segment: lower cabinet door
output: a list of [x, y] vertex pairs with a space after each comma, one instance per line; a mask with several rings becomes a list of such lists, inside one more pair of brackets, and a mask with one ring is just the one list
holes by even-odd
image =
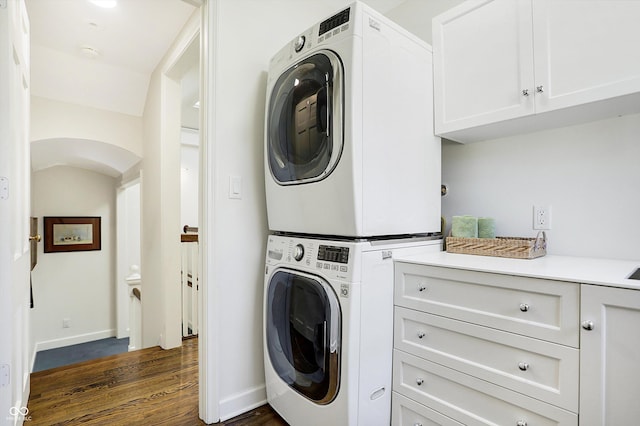
[[576, 414], [477, 378], [417, 357], [396, 349], [394, 353], [393, 372], [393, 390], [465, 425], [524, 425], [549, 426], [577, 426], [578, 418]]
[[591, 285], [582, 285], [582, 311], [580, 387], [580, 408], [581, 426], [621, 425], [640, 424], [640, 404], [638, 400], [640, 393], [640, 332], [636, 329], [640, 323], [640, 291]]
[[462, 426], [463, 424], [443, 415], [396, 392], [392, 393], [392, 426]]

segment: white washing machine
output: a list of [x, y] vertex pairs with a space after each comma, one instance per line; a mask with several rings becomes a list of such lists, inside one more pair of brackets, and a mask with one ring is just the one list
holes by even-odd
[[358, 237], [438, 232], [440, 228], [441, 144], [433, 129], [432, 54], [430, 46], [362, 3], [357, 2], [299, 35], [272, 58], [268, 73], [265, 132], [265, 181], [269, 228], [273, 231]]
[[267, 247], [265, 276], [264, 353], [267, 397], [269, 403], [291, 426], [386, 426], [390, 425], [393, 328], [393, 255], [408, 255], [441, 250], [442, 241], [425, 238], [357, 242], [353, 241], [314, 239], [280, 235], [269, 235]]

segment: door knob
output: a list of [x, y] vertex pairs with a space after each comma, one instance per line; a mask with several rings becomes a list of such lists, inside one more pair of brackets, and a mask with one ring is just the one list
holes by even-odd
[[40, 234], [38, 234], [34, 236], [29, 236], [29, 240], [32, 241], [40, 242], [42, 238]]

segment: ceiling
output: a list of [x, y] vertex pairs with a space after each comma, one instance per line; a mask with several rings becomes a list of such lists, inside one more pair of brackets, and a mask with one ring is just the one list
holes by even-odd
[[[31, 26], [31, 92], [33, 96], [141, 117], [144, 109], [150, 77], [196, 8], [199, 0], [118, 0], [114, 8], [102, 8], [90, 0], [25, 0]], [[124, 149], [97, 141], [63, 139], [32, 142], [32, 170], [36, 171], [57, 165], [66, 165], [88, 169], [112, 176], [118, 176], [141, 159]], [[198, 98], [197, 72], [198, 64], [196, 54], [193, 67], [196, 71], [186, 71], [194, 81], [185, 84], [183, 105], [193, 105]], [[191, 111], [187, 111], [185, 120], [195, 115]]]
[[96, 6], [92, 0], [25, 0], [31, 24], [31, 44], [32, 58], [31, 71], [32, 95], [137, 116], [142, 116], [150, 76], [184, 25], [195, 10], [194, 6], [182, 0], [118, 0], [115, 8], [103, 8]]

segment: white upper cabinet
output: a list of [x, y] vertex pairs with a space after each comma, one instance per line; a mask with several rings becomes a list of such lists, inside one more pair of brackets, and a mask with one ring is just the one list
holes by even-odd
[[[433, 24], [435, 126], [436, 134], [444, 133], [522, 116], [533, 112], [533, 94], [531, 90], [534, 80], [531, 0], [484, 0], [466, 2], [435, 18]], [[522, 93], [528, 89], [529, 97]]]
[[536, 0], [533, 5], [534, 31], [535, 85], [544, 88], [543, 96], [536, 96], [536, 113], [602, 100], [640, 91], [640, 1], [618, 0]]
[[640, 54], [636, 53], [640, 42], [640, 1], [618, 0], [470, 0], [434, 18], [433, 24], [435, 129], [437, 135], [462, 142], [471, 142], [640, 111]]

